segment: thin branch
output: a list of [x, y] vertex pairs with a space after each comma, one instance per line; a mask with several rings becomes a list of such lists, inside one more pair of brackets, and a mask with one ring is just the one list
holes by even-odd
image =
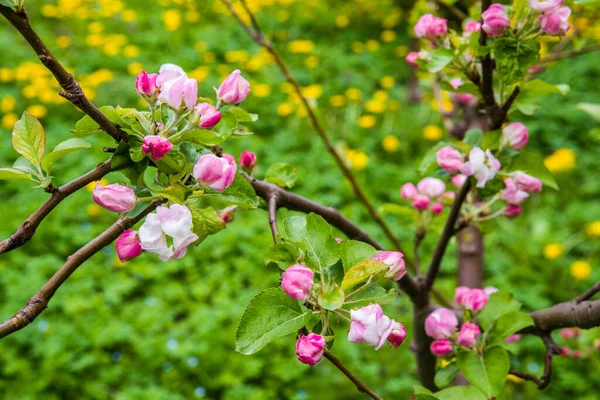
[[445, 9], [452, 14], [460, 21], [461, 21], [465, 20], [468, 16], [461, 10], [460, 9], [441, 0], [435, 0], [435, 3], [439, 5], [441, 7]]
[[346, 368], [338, 358], [333, 355], [330, 351], [326, 349], [323, 354], [326, 358], [330, 361], [342, 372], [354, 383], [359, 391], [369, 395], [372, 399], [379, 400], [383, 399], [374, 392], [363, 383], [350, 371]]
[[274, 243], [277, 244], [278, 230], [276, 213], [278, 205], [278, 196], [274, 193], [268, 197], [268, 207], [269, 223], [272, 233]]
[[114, 241], [123, 231], [128, 229], [134, 225], [166, 200], [155, 200], [138, 215], [133, 218], [122, 217], [101, 234], [85, 245], [69, 257], [66, 262], [42, 287], [27, 303], [25, 307], [20, 310], [11, 318], [0, 324], [0, 339], [23, 328], [30, 324], [40, 314], [46, 309], [50, 300], [58, 289], [77, 269], [81, 265], [100, 250]]
[[574, 303], [579, 304], [584, 301], [588, 300], [591, 298], [600, 291], [600, 281], [593, 286], [589, 289], [579, 296], [575, 298]]
[[40, 207], [23, 222], [12, 236], [0, 242], [0, 254], [13, 250], [27, 243], [33, 236], [37, 228], [44, 219], [60, 202], [73, 193], [90, 183], [98, 180], [111, 171], [111, 161], [107, 160], [92, 170], [76, 179], [56, 189], [52, 190], [50, 198], [43, 203]]
[[503, 124], [512, 105], [516, 99], [520, 92], [520, 87], [516, 86], [508, 98], [502, 106], [499, 111], [497, 115], [492, 118], [492, 122], [490, 128], [492, 130], [499, 129]]
[[[254, 188], [258, 196], [268, 201], [275, 193], [278, 199], [278, 206], [305, 213], [314, 213], [320, 215], [329, 223], [337, 228], [348, 236], [349, 238], [367, 243], [379, 250], [385, 250], [382, 246], [368, 235], [368, 234], [339, 213], [337, 209], [324, 206], [296, 194], [286, 191], [275, 185], [247, 176], [246, 177]], [[406, 274], [398, 283], [400, 288], [413, 300], [418, 294], [420, 289], [416, 283], [410, 275]]]
[[440, 268], [441, 262], [448, 244], [456, 229], [455, 225], [459, 216], [461, 207], [471, 188], [471, 184], [470, 180], [467, 180], [460, 189], [454, 201], [442, 233], [435, 248], [427, 273], [424, 284], [425, 290], [430, 290], [435, 280]]
[[300, 85], [291, 73], [288, 67], [282, 58], [269, 41], [265, 37], [253, 14], [246, 4], [244, 0], [241, 1], [252, 21], [253, 27], [247, 25], [233, 8], [229, 0], [221, 0], [235, 18], [254, 41], [268, 51], [274, 59], [276, 63], [286, 79], [292, 86], [297, 95], [301, 100], [315, 130], [324, 143], [327, 150], [333, 157], [343, 174], [351, 185], [356, 196], [364, 205], [370, 215], [381, 228], [384, 232], [387, 238], [393, 243], [394, 247], [400, 251], [404, 252], [398, 240], [372, 204], [361, 187], [356, 180], [353, 174], [340, 155], [329, 138], [324, 128], [303, 93]]
[[540, 379], [534, 375], [523, 372], [511, 370], [509, 373], [520, 378], [532, 381], [536, 384], [539, 390], [547, 388], [550, 383], [552, 376], [552, 360], [554, 355], [558, 355], [561, 351], [560, 346], [559, 347], [548, 332], [540, 336], [546, 348], [545, 354], [544, 371]]
[[30, 25], [27, 14], [23, 11], [17, 13], [10, 8], [5, 6], [0, 6], [0, 12], [19, 32], [26, 40], [38, 56], [43, 65], [52, 73], [63, 90], [59, 94], [68, 100], [82, 111], [91, 117], [103, 130], [117, 141], [126, 140], [126, 134], [118, 126], [114, 124], [95, 106], [90, 101], [85, 95], [79, 84], [54, 56], [46, 45]]
[[600, 50], [600, 43], [588, 46], [581, 49], [575, 49], [567, 51], [554, 54], [550, 54], [546, 57], [540, 60], [539, 64], [543, 64], [554, 61], [570, 57], [575, 56], [581, 55]]
[[415, 234], [414, 243], [414, 250], [413, 248], [414, 254], [415, 273], [418, 277], [421, 273], [420, 268], [421, 266], [419, 254], [419, 248], [421, 243], [424, 238], [426, 233], [426, 229], [419, 228]]

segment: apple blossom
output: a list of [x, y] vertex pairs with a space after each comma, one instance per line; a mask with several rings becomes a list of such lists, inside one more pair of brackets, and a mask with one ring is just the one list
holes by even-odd
[[351, 321], [348, 339], [350, 342], [367, 344], [375, 347], [376, 351], [381, 348], [396, 327], [395, 321], [384, 315], [380, 305], [376, 304], [372, 304], [356, 310], [351, 310]]
[[527, 144], [529, 137], [528, 131], [527, 127], [523, 124], [518, 122], [514, 122], [509, 124], [502, 129], [502, 143], [514, 149], [521, 149]]
[[430, 349], [433, 355], [437, 357], [443, 357], [452, 352], [453, 350], [453, 345], [451, 341], [446, 339], [439, 339], [433, 341], [430, 346]]
[[193, 169], [193, 176], [201, 183], [217, 191], [223, 191], [233, 183], [236, 173], [237, 165], [230, 155], [221, 157], [211, 154], [207, 154], [200, 157], [197, 161]]
[[555, 9], [562, 5], [563, 1], [564, 0], [529, 0], [529, 4], [532, 9], [539, 12], [547, 12]]
[[484, 152], [481, 148], [475, 147], [470, 151], [468, 161], [463, 164], [461, 171], [464, 175], [476, 177], [478, 188], [483, 188], [488, 181], [494, 178], [500, 167], [500, 163], [493, 155], [489, 149]]
[[520, 204], [526, 200], [530, 196], [527, 192], [519, 189], [516, 183], [513, 179], [507, 178], [504, 181], [506, 188], [501, 191], [501, 195], [502, 199], [506, 201], [507, 203], [516, 205]]
[[410, 65], [414, 67], [418, 67], [419, 66], [417, 62], [417, 61], [419, 58], [419, 53], [415, 51], [411, 51], [405, 58], [405, 61]]
[[523, 209], [520, 205], [512, 204], [508, 204], [504, 209], [504, 215], [509, 218], [515, 218], [519, 216], [522, 213]]
[[438, 308], [431, 313], [425, 320], [425, 330], [427, 335], [433, 338], [438, 339], [448, 338], [454, 333], [458, 325], [458, 321], [456, 316], [452, 311], [445, 308]]
[[393, 328], [391, 334], [388, 336], [387, 341], [389, 343], [395, 348], [401, 345], [405, 339], [407, 335], [405, 328], [402, 323], [397, 322], [393, 321]]
[[213, 127], [220, 121], [222, 116], [220, 112], [213, 106], [210, 103], [205, 102], [194, 105], [194, 115], [193, 119], [194, 123], [205, 129], [209, 129]]
[[438, 166], [439, 164], [446, 172], [450, 174], [454, 173], [459, 172], [464, 162], [462, 154], [456, 149], [450, 146], [444, 146], [436, 153]]
[[374, 260], [379, 261], [385, 264], [389, 267], [388, 271], [385, 273], [384, 277], [391, 280], [396, 281], [400, 280], [406, 273], [406, 269], [405, 262], [403, 258], [403, 254], [400, 252], [382, 251], [372, 258]]
[[171, 151], [173, 147], [172, 143], [167, 139], [163, 137], [154, 135], [149, 135], [151, 136], [147, 136], [143, 139], [143, 143], [141, 147], [143, 153], [150, 155], [154, 161], [160, 161], [165, 155]]
[[481, 332], [479, 326], [470, 322], [465, 322], [461, 327], [459, 333], [457, 341], [458, 344], [465, 347], [471, 348], [475, 346], [479, 335]]
[[300, 362], [313, 366], [321, 360], [323, 355], [323, 352], [326, 346], [325, 339], [320, 335], [312, 333], [306, 336], [301, 335], [296, 344], [296, 353]]
[[139, 237], [136, 231], [132, 230], [125, 230], [116, 241], [115, 244], [118, 257], [123, 262], [130, 260], [140, 255], [143, 251]]
[[401, 188], [401, 197], [406, 200], [411, 199], [412, 199], [418, 194], [417, 189], [413, 183], [405, 183]]
[[243, 150], [239, 158], [239, 165], [245, 170], [250, 171], [255, 167], [257, 160], [255, 153], [248, 151]]
[[474, 312], [477, 312], [483, 309], [487, 303], [489, 299], [488, 295], [483, 289], [475, 288], [469, 288], [465, 286], [461, 286], [456, 288], [454, 300], [458, 305], [467, 310], [470, 310]]
[[516, 183], [518, 188], [532, 194], [540, 192], [542, 189], [542, 182], [538, 179], [521, 171], [519, 171], [514, 174], [514, 179]]
[[566, 6], [562, 6], [547, 12], [539, 16], [540, 29], [549, 35], [556, 36], [565, 36], [570, 27], [568, 20], [571, 14], [571, 9]]
[[483, 22], [482, 28], [488, 35], [497, 37], [502, 35], [507, 28], [508, 28], [510, 24], [510, 20], [507, 15], [502, 4], [494, 3], [481, 15]]
[[133, 208], [137, 201], [137, 198], [133, 189], [117, 184], [111, 184], [103, 186], [99, 182], [95, 187], [92, 194], [95, 202], [99, 205], [108, 210], [119, 213], [124, 213], [129, 211]]
[[239, 69], [232, 72], [219, 87], [217, 91], [217, 95], [218, 99], [228, 104], [236, 105], [244, 101], [250, 92], [250, 85], [247, 80], [242, 77]]
[[421, 38], [425, 38], [435, 40], [436, 38], [445, 36], [447, 32], [447, 20], [443, 18], [439, 18], [434, 16], [430, 14], [424, 14], [419, 20], [414, 27], [414, 32], [417, 37]]
[[445, 186], [444, 182], [439, 179], [430, 177], [426, 177], [420, 181], [417, 185], [417, 189], [419, 193], [423, 194], [431, 198], [435, 198], [441, 196], [445, 190]]
[[481, 28], [481, 24], [479, 21], [471, 20], [465, 26], [464, 31], [467, 33], [472, 34], [470, 33], [480, 32]]
[[460, 189], [464, 184], [468, 178], [466, 175], [462, 174], [457, 174], [451, 178], [451, 182], [455, 187], [456, 189]]
[[156, 82], [157, 80], [158, 74], [149, 74], [145, 71], [142, 71], [136, 78], [135, 84], [135, 88], [139, 95], [146, 100], [156, 102], [157, 98], [158, 87]]
[[286, 270], [281, 281], [281, 285], [285, 293], [289, 295], [292, 299], [304, 301], [308, 298], [313, 285], [314, 274], [312, 270], [309, 268], [300, 264], [294, 264]]

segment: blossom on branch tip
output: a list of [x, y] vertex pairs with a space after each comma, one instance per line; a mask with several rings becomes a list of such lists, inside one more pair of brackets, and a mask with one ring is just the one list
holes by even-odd
[[518, 122], [514, 122], [509, 124], [502, 129], [502, 143], [514, 149], [521, 149], [527, 144], [529, 137], [528, 131], [527, 127], [523, 124]]
[[167, 81], [161, 85], [158, 98], [161, 102], [165, 103], [175, 110], [179, 110], [183, 108], [190, 110], [193, 108], [197, 101], [198, 84], [196, 80], [181, 76], [182, 77]]
[[446, 339], [439, 339], [433, 341], [430, 346], [430, 352], [437, 357], [443, 357], [452, 352], [453, 350], [453, 345], [451, 341]]
[[497, 3], [493, 3], [481, 16], [483, 21], [482, 29], [489, 35], [495, 37], [502, 36], [503, 32], [510, 26], [510, 20], [507, 15], [502, 5]]
[[382, 251], [372, 258], [373, 260], [381, 262], [389, 267], [388, 271], [385, 273], [384, 277], [391, 280], [395, 281], [399, 281], [406, 273], [406, 268], [403, 253], [399, 252], [386, 251]]
[[468, 33], [469, 35], [476, 32], [480, 32], [481, 28], [481, 24], [479, 21], [471, 20], [465, 25], [464, 32]]
[[163, 137], [155, 135], [145, 136], [141, 148], [143, 153], [150, 155], [154, 161], [160, 161], [165, 155], [171, 151], [173, 147], [172, 143], [167, 139]]
[[455, 173], [460, 171], [464, 162], [462, 154], [456, 149], [450, 146], [444, 146], [436, 153], [438, 165], [443, 168], [446, 172], [450, 174]]
[[[187, 246], [200, 238], [191, 231], [193, 224], [191, 211], [184, 205], [174, 204], [169, 207], [161, 206], [156, 209], [156, 213], [153, 213], [147, 216], [138, 233], [142, 248], [148, 252], [157, 254], [162, 261], [166, 261], [172, 259], [182, 258], [187, 253]], [[167, 237], [172, 238], [172, 245], [168, 245], [167, 241]]]
[[158, 74], [149, 74], [145, 71], [142, 71], [137, 77], [135, 83], [135, 88], [138, 94], [148, 101], [156, 101], [158, 88], [156, 81], [157, 81]]
[[393, 321], [393, 327], [392, 331], [388, 337], [387, 342], [395, 348], [399, 347], [405, 339], [407, 335], [405, 328], [402, 323], [397, 322]]
[[223, 191], [233, 183], [237, 169], [237, 165], [231, 155], [224, 154], [222, 158], [212, 154], [207, 154], [200, 157], [197, 161], [193, 169], [192, 174], [197, 181], [217, 191]]
[[401, 188], [401, 197], [406, 200], [412, 199], [418, 194], [417, 189], [413, 183], [405, 183]]
[[296, 354], [300, 362], [313, 366], [321, 360], [326, 344], [325, 339], [321, 335], [310, 333], [308, 336], [301, 335], [296, 344]]
[[356, 310], [351, 310], [351, 321], [348, 339], [350, 342], [367, 344], [375, 347], [376, 350], [382, 347], [395, 328], [397, 328], [395, 321], [384, 315], [380, 305], [376, 304], [372, 304]]
[[440, 196], [444, 193], [445, 189], [445, 184], [439, 179], [430, 177], [426, 177], [420, 181], [417, 185], [417, 189], [420, 193], [425, 195], [431, 198], [435, 198]]
[[219, 216], [220, 219], [227, 224], [228, 223], [232, 222], [234, 219], [236, 209], [237, 210], [238, 206], [229, 206], [220, 211]]
[[256, 165], [257, 159], [255, 153], [248, 151], [243, 150], [239, 158], [239, 163], [242, 168], [247, 171], [251, 171]]
[[529, 0], [529, 4], [532, 9], [539, 12], [547, 12], [555, 9], [562, 5], [563, 1], [564, 0]]
[[425, 320], [425, 331], [428, 336], [437, 339], [442, 339], [450, 337], [455, 331], [458, 325], [458, 321], [456, 315], [451, 310], [444, 308], [438, 308], [431, 313]]
[[467, 321], [461, 326], [458, 337], [457, 343], [462, 346], [470, 348], [474, 347], [476, 345], [478, 337], [481, 332], [480, 328], [477, 325]]
[[281, 281], [282, 290], [293, 299], [303, 301], [308, 298], [313, 285], [314, 275], [313, 271], [309, 268], [300, 264], [294, 264], [286, 270]]
[[481, 148], [475, 147], [470, 151], [468, 161], [463, 164], [460, 171], [467, 176], [473, 176], [477, 179], [477, 188], [483, 188], [487, 182], [495, 177], [501, 166], [499, 161], [495, 158], [489, 149], [484, 152]]
[[571, 9], [566, 6], [562, 6], [547, 12], [539, 16], [540, 29], [549, 35], [556, 36], [565, 36], [571, 25], [569, 25], [568, 20], [571, 14]]
[[415, 35], [419, 38], [425, 38], [435, 40], [436, 38], [445, 36], [447, 32], [447, 20], [443, 18], [436, 17], [430, 14], [424, 14], [414, 26], [414, 31]]
[[419, 58], [419, 53], [415, 51], [411, 51], [405, 58], [405, 61], [410, 65], [414, 67], [418, 67], [419, 66], [417, 62], [417, 61]]
[[519, 216], [522, 212], [523, 210], [522, 206], [514, 204], [507, 204], [505, 208], [504, 209], [504, 215], [509, 218], [515, 218]]
[[137, 197], [133, 189], [117, 184], [111, 184], [103, 186], [99, 182], [95, 187], [92, 194], [95, 202], [99, 205], [108, 210], [119, 213], [124, 213], [129, 211], [133, 208], [137, 201]]
[[483, 289], [475, 288], [470, 288], [465, 286], [461, 286], [456, 288], [454, 301], [463, 308], [475, 312], [481, 311], [485, 306], [489, 300], [489, 296]]
[[219, 87], [217, 91], [217, 95], [218, 99], [228, 104], [236, 105], [244, 101], [250, 92], [250, 85], [248, 81], [242, 77], [239, 69], [232, 72]]
[[192, 121], [194, 125], [198, 125], [202, 128], [209, 129], [213, 127], [218, 124], [222, 116], [220, 112], [213, 106], [206, 102], [205, 102], [194, 105], [194, 113]]
[[531, 194], [537, 193], [541, 191], [543, 186], [542, 182], [538, 179], [521, 171], [519, 171], [514, 174], [514, 180], [516, 183], [518, 188]]
[[451, 178], [451, 182], [455, 187], [456, 189], [460, 189], [466, 181], [468, 178], [466, 175], [462, 174], [458, 174]]
[[139, 237], [136, 231], [132, 230], [125, 230], [115, 242], [116, 250], [120, 261], [123, 262], [130, 260], [140, 255], [143, 251]]
[[504, 181], [506, 188], [501, 191], [501, 195], [502, 199], [506, 201], [509, 204], [517, 205], [522, 203], [530, 196], [527, 192], [522, 190], [518, 188], [517, 183], [513, 179], [507, 178]]

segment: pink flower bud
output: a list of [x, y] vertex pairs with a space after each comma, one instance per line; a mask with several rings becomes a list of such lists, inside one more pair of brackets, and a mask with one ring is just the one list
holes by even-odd
[[572, 354], [572, 350], [569, 348], [565, 346], [563, 347], [562, 348], [562, 352], [561, 350], [560, 356], [565, 357], [567, 357], [571, 355]]
[[430, 198], [428, 196], [420, 194], [415, 195], [412, 205], [416, 208], [416, 209], [421, 211], [426, 210], [430, 202]]
[[534, 177], [520, 171], [514, 175], [514, 179], [516, 183], [518, 188], [532, 194], [540, 192], [542, 189], [542, 182], [538, 179]]
[[436, 202], [430, 206], [430, 210], [435, 214], [440, 214], [443, 210], [443, 204], [439, 202]]
[[501, 191], [501, 196], [503, 200], [510, 204], [516, 205], [520, 204], [526, 200], [530, 196], [526, 191], [520, 190], [514, 180], [510, 179], [511, 178], [506, 178], [504, 182], [507, 187]]
[[520, 205], [512, 204], [507, 204], [507, 205], [504, 210], [504, 215], [508, 218], [512, 219], [517, 217], [522, 213], [523, 209]]
[[399, 281], [406, 273], [406, 269], [405, 262], [403, 258], [403, 254], [400, 252], [382, 251], [372, 258], [374, 260], [379, 261], [385, 264], [389, 267], [388, 271], [385, 273], [384, 277], [391, 280], [395, 281]]
[[222, 116], [220, 112], [213, 106], [206, 102], [205, 102], [194, 105], [194, 115], [193, 119], [196, 124], [199, 124], [200, 128], [209, 129], [216, 125], [220, 121]]
[[477, 325], [470, 322], [465, 322], [461, 327], [457, 341], [459, 345], [470, 348], [474, 347], [476, 345], [478, 336], [481, 332], [480, 328]]
[[464, 84], [463, 80], [460, 78], [451, 78], [449, 82], [450, 85], [453, 89], [457, 89]]
[[483, 23], [482, 28], [488, 35], [496, 37], [501, 36], [504, 32], [510, 25], [510, 20], [501, 4], [497, 3], [493, 4], [484, 12], [482, 14]]
[[232, 222], [234, 220], [235, 212], [236, 211], [238, 207], [236, 206], [229, 206], [222, 210], [219, 214], [220, 219], [224, 221], [222, 222], [228, 223]]
[[476, 32], [480, 32], [481, 28], [481, 24], [479, 21], [471, 20], [465, 26], [464, 30], [465, 32], [470, 34]]
[[459, 174], [452, 177], [451, 182], [455, 187], [456, 189], [460, 189], [466, 181], [469, 178], [465, 175], [463, 174]]
[[348, 339], [350, 342], [367, 344], [373, 346], [378, 350], [386, 341], [391, 334], [395, 327], [395, 321], [384, 315], [380, 305], [376, 304], [372, 304], [357, 310], [351, 310], [351, 321]]
[[311, 333], [307, 336], [301, 335], [296, 344], [296, 353], [300, 362], [313, 366], [322, 359], [323, 352], [326, 346], [325, 339], [320, 335]]
[[413, 199], [417, 193], [417, 189], [414, 184], [410, 183], [405, 183], [401, 188], [401, 197], [406, 200]]
[[452, 342], [446, 339], [439, 339], [432, 342], [430, 346], [430, 349], [433, 355], [437, 357], [443, 357], [452, 352], [453, 348]]
[[121, 235], [116, 241], [115, 244], [118, 257], [123, 262], [130, 260], [140, 255], [143, 251], [139, 237], [136, 231], [132, 230], [125, 230]]
[[435, 40], [436, 38], [445, 36], [447, 32], [447, 20], [445, 19], [436, 17], [430, 14], [426, 14], [422, 16], [414, 27], [414, 32], [417, 37], [421, 38], [425, 38]]
[[419, 53], [415, 51], [412, 51], [406, 56], [405, 61], [410, 65], [414, 67], [418, 67], [419, 66], [417, 62], [417, 61], [419, 58]]
[[217, 97], [222, 101], [228, 104], [238, 104], [244, 101], [250, 92], [250, 85], [248, 81], [242, 77], [239, 69], [232, 72], [219, 87], [217, 91]]
[[565, 328], [560, 331], [560, 336], [564, 339], [572, 339], [576, 338], [580, 336], [580, 330], [577, 328]]
[[185, 76], [181, 76], [178, 78], [167, 81], [160, 86], [160, 92], [158, 96], [159, 100], [175, 110], [179, 110], [184, 107], [188, 110], [191, 110], [197, 102], [197, 91], [198, 89], [197, 80], [188, 78]]
[[435, 198], [441, 196], [445, 190], [445, 184], [439, 179], [430, 177], [426, 177], [419, 182], [417, 186], [417, 189], [419, 193], [426, 195], [431, 198]]
[[518, 122], [514, 122], [507, 125], [502, 131], [503, 139], [502, 138], [503, 143], [514, 149], [521, 149], [527, 144], [529, 137], [528, 131], [527, 127], [523, 124]]
[[467, 93], [458, 93], [453, 95], [453, 98], [458, 102], [462, 104], [467, 105], [473, 104], [477, 101], [477, 97], [474, 95]]
[[445, 146], [440, 149], [436, 154], [437, 158], [437, 162], [447, 173], [451, 174], [459, 172], [464, 162], [463, 157], [460, 152], [456, 149], [449, 146]]
[[581, 352], [579, 350], [575, 350], [575, 352], [574, 350], [571, 356], [574, 358], [581, 358]]
[[117, 184], [110, 184], [104, 187], [98, 182], [93, 191], [93, 198], [96, 203], [104, 208], [114, 212], [122, 213], [130, 211], [134, 206], [137, 201], [137, 198], [134, 191], [130, 188]]
[[477, 312], [483, 309], [487, 303], [489, 299], [488, 294], [484, 290], [476, 288], [472, 289], [464, 286], [456, 287], [455, 297], [454, 299], [457, 304], [465, 309]]
[[285, 293], [289, 295], [292, 299], [304, 301], [308, 298], [313, 284], [314, 275], [313, 271], [305, 266], [298, 264], [294, 264], [287, 269], [281, 281], [281, 285]]
[[156, 96], [158, 87], [156, 83], [158, 74], [149, 74], [145, 71], [142, 71], [137, 77], [135, 83], [135, 88], [138, 94], [140, 94], [144, 99], [156, 101]]
[[237, 169], [237, 164], [233, 161], [231, 156], [227, 157], [218, 157], [212, 154], [207, 154], [200, 157], [197, 161], [193, 169], [192, 173], [195, 179], [199, 182], [217, 191], [223, 191], [233, 183]]
[[547, 12], [555, 9], [562, 5], [563, 1], [564, 0], [529, 0], [529, 4], [532, 9], [539, 12]]
[[246, 170], [252, 170], [255, 165], [256, 165], [257, 159], [255, 153], [248, 151], [242, 151], [242, 152], [239, 159], [239, 163], [242, 168]]
[[143, 143], [141, 148], [143, 153], [150, 155], [154, 161], [159, 161], [168, 153], [172, 150], [173, 146], [166, 138], [154, 135], [144, 137]]
[[504, 342], [507, 344], [514, 343], [516, 343], [521, 340], [522, 336], [521, 334], [512, 334], [506, 338]]
[[388, 337], [387, 342], [391, 344], [395, 348], [399, 347], [405, 339], [407, 335], [405, 328], [402, 323], [397, 322], [393, 321], [393, 327], [392, 331]]
[[425, 330], [427, 335], [436, 339], [442, 339], [450, 337], [455, 331], [458, 325], [458, 321], [455, 314], [451, 311], [445, 308], [438, 308], [431, 313], [425, 320]]
[[572, 27], [569, 25], [568, 20], [571, 13], [571, 9], [566, 6], [562, 6], [550, 11], [543, 14], [539, 16], [540, 29], [549, 35], [556, 36], [565, 36], [567, 31]]

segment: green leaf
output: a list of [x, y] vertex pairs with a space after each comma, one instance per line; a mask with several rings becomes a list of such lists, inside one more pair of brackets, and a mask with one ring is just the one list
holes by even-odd
[[504, 292], [496, 292], [491, 295], [488, 302], [483, 310], [479, 315], [479, 322], [484, 331], [488, 331], [496, 320], [503, 315], [514, 311], [518, 311], [521, 307], [520, 303], [513, 299], [512, 294]]
[[487, 398], [497, 397], [502, 391], [509, 371], [510, 363], [509, 356], [506, 350], [502, 347], [496, 347], [486, 348], [482, 356], [473, 351], [463, 351], [458, 353], [457, 358], [458, 367], [470, 383], [487, 395]]
[[280, 269], [284, 270], [291, 266], [291, 265], [296, 264], [300, 256], [300, 249], [292, 243], [277, 243], [266, 250], [264, 257], [264, 262], [266, 266], [275, 265]]
[[406, 206], [393, 203], [384, 203], [379, 209], [381, 212], [393, 214], [404, 217], [407, 217], [411, 219], [416, 218], [418, 211], [413, 207]]
[[518, 156], [513, 159], [510, 169], [512, 171], [522, 171], [539, 179], [540, 179], [544, 186], [557, 190], [559, 189], [553, 174], [549, 171], [545, 165], [542, 157], [537, 153], [525, 151], [521, 151]]
[[330, 311], [334, 311], [342, 307], [344, 303], [344, 299], [345, 295], [341, 287], [334, 283], [328, 290], [323, 290], [318, 294], [317, 299], [318, 304], [323, 308]]
[[307, 266], [319, 270], [337, 262], [340, 257], [339, 249], [339, 245], [332, 236], [332, 230], [328, 223], [320, 216], [311, 212], [307, 217], [291, 217], [284, 220], [284, 228], [287, 236], [290, 240], [305, 243], [306, 245], [306, 256], [305, 261]]
[[183, 204], [184, 202], [192, 193], [191, 189], [181, 184], [175, 184], [169, 186], [163, 190], [152, 190], [152, 192], [162, 197], [166, 198], [172, 202], [180, 204]]
[[482, 392], [476, 388], [472, 386], [458, 386], [445, 389], [435, 394], [439, 400], [487, 400], [486, 396]]
[[[71, 131], [75, 136], [80, 137], [86, 136], [98, 133], [103, 131], [95, 121], [90, 116], [86, 115], [77, 122], [74, 130]], [[111, 106], [103, 106], [98, 108], [110, 121], [124, 128], [129, 128], [131, 125], [120, 116], [135, 109], [126, 109], [120, 108], [116, 109]]]
[[234, 114], [230, 111], [225, 111], [221, 113], [222, 117], [218, 124], [212, 129], [218, 133], [220, 137], [228, 138], [238, 127], [238, 123], [236, 118]]
[[528, 68], [538, 63], [540, 46], [536, 39], [530, 39], [522, 41], [512, 36], [504, 36], [495, 39], [493, 45], [493, 50], [499, 76], [505, 85], [511, 85], [519, 82], [525, 77]]
[[226, 223], [220, 218], [218, 213], [211, 207], [200, 209], [192, 209], [192, 216], [193, 226], [192, 231], [200, 238], [194, 243], [197, 245], [201, 242], [208, 236], [219, 232], [226, 228]]
[[370, 283], [369, 286], [353, 296], [345, 302], [344, 306], [351, 308], [357, 307], [360, 308], [368, 305], [372, 303], [376, 303], [381, 305], [392, 304], [395, 302], [399, 294], [396, 289], [391, 289], [388, 291], [380, 285], [376, 283]]
[[265, 180], [283, 188], [292, 188], [294, 185], [298, 177], [296, 167], [286, 163], [275, 163], [269, 167], [265, 175]]
[[453, 61], [455, 57], [452, 51], [448, 49], [440, 47], [434, 50], [430, 54], [431, 58], [426, 62], [426, 67], [429, 72], [434, 73], [441, 71], [443, 69]]
[[38, 173], [35, 166], [30, 162], [28, 160], [21, 156], [14, 162], [12, 167], [32, 176], [36, 176]]
[[302, 310], [298, 302], [290, 298], [280, 288], [270, 288], [259, 293], [246, 308], [237, 329], [236, 336], [236, 351], [243, 354], [248, 355], [255, 353], [274, 340], [289, 334], [294, 334], [310, 320], [312, 312]]
[[575, 0], [575, 4], [578, 5], [586, 6], [587, 7], [600, 8], [600, 0]]
[[228, 110], [228, 111], [234, 115], [237, 120], [238, 123], [249, 122], [254, 122], [258, 120], [258, 115], [256, 114], [251, 114], [249, 113], [245, 110], [241, 108], [237, 107], [233, 107]]
[[44, 129], [39, 121], [35, 117], [25, 111], [20, 119], [15, 123], [12, 134], [12, 143], [14, 150], [36, 166], [40, 164], [45, 151], [46, 141], [46, 135]]
[[472, 147], [480, 147], [482, 146], [483, 138], [483, 131], [479, 129], [469, 129], [465, 134], [463, 141], [464, 142], [468, 144]]
[[486, 346], [492, 346], [502, 344], [507, 337], [525, 328], [534, 324], [532, 317], [527, 313], [519, 311], [512, 311], [501, 316], [497, 319], [490, 330], [485, 333]]
[[578, 109], [585, 112], [591, 116], [598, 122], [600, 123], [600, 104], [586, 103], [580, 103], [577, 105], [577, 109]]
[[560, 94], [564, 95], [568, 93], [569, 89], [568, 85], [554, 85], [546, 82], [540, 79], [535, 79], [525, 84], [522, 89], [514, 104], [515, 108], [524, 114], [531, 115], [537, 111], [541, 106], [541, 102], [544, 96], [551, 94]]
[[345, 240], [340, 243], [340, 252], [344, 270], [347, 270], [356, 265], [362, 261], [371, 259], [379, 252], [373, 247], [366, 243], [354, 240]]
[[71, 138], [59, 144], [49, 153], [44, 156], [41, 163], [42, 167], [45, 171], [49, 173], [54, 163], [66, 155], [72, 152], [78, 151], [78, 150], [91, 148], [91, 144], [84, 140], [79, 138]]
[[19, 169], [10, 167], [3, 167], [1, 168], [0, 169], [0, 180], [20, 179], [21, 180], [31, 180], [32, 178], [30, 174], [26, 173]]
[[354, 266], [348, 269], [345, 274], [344, 279], [342, 282], [342, 289], [347, 290], [368, 279], [371, 275], [375, 275], [388, 269], [387, 265], [379, 261], [369, 260], [365, 260]]
[[414, 393], [417, 394], [426, 394], [433, 395], [433, 392], [432, 392], [428, 389], [424, 387], [419, 385], [415, 385], [414, 388]]
[[184, 168], [186, 164], [186, 157], [178, 150], [171, 150], [162, 158], [158, 161], [154, 161], [158, 169], [168, 175], [180, 173]]
[[174, 140], [174, 144], [185, 142], [190, 142], [199, 144], [207, 146], [214, 146], [220, 144], [226, 140], [229, 135], [224, 135], [222, 136], [217, 132], [211, 130], [198, 128], [182, 133], [178, 139]]
[[483, 136], [483, 140], [481, 144], [481, 148], [485, 150], [489, 149], [492, 150], [497, 150], [500, 146], [502, 138], [502, 134], [501, 130], [490, 131], [486, 132]]
[[236, 205], [243, 209], [253, 209], [257, 207], [259, 203], [253, 187], [242, 174], [237, 174], [231, 186], [221, 192], [213, 192], [207, 193], [203, 196], [217, 199], [222, 201], [229, 205]]
[[457, 363], [453, 362], [436, 372], [434, 380], [435, 385], [440, 388], [444, 388], [450, 385], [454, 379], [458, 372], [458, 367]]

